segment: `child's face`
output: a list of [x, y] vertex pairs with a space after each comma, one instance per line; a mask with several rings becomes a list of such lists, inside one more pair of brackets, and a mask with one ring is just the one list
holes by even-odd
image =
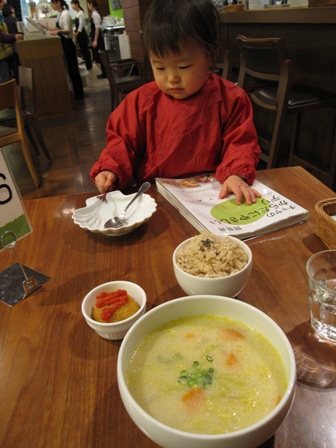
[[185, 99], [192, 95], [202, 88], [207, 78], [209, 69], [212, 62], [210, 57], [195, 41], [190, 40], [181, 50], [180, 54], [169, 53], [166, 57], [160, 57], [150, 53], [150, 59], [156, 83], [163, 92], [179, 100]]

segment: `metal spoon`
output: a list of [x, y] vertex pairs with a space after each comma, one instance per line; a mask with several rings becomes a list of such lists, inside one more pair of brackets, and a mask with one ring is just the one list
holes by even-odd
[[104, 228], [117, 228], [122, 227], [127, 219], [126, 218], [126, 213], [131, 204], [141, 196], [144, 192], [148, 190], [150, 186], [150, 182], [146, 182], [142, 184], [137, 193], [125, 208], [121, 215], [120, 216], [116, 216], [110, 219], [104, 224]]

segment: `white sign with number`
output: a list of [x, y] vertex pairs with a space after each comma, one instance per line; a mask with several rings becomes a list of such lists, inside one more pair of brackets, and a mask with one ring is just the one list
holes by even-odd
[[[7, 231], [14, 232], [18, 240], [31, 233], [32, 229], [24, 208], [20, 194], [9, 166], [6, 160], [3, 150], [0, 147], [0, 239]], [[1, 242], [0, 243], [0, 250], [3, 249]]]

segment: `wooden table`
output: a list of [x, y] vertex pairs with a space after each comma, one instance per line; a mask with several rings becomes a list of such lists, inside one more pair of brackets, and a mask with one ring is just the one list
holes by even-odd
[[[84, 206], [86, 198], [93, 194], [68, 195], [25, 201], [25, 206], [33, 227], [33, 233], [19, 242], [16, 248], [22, 263], [50, 277], [50, 281], [26, 299], [11, 308], [0, 302], [0, 447], [5, 448], [52, 448], [157, 447], [132, 422], [124, 408], [119, 395], [116, 376], [116, 365], [120, 342], [101, 339], [85, 322], [81, 313], [81, 302], [86, 293], [96, 285], [113, 279], [126, 279], [140, 284], [148, 294], [148, 310], [158, 304], [185, 295], [176, 282], [171, 261], [173, 250], [183, 240], [197, 233], [194, 228], [165, 201], [153, 186], [149, 192], [157, 201], [158, 207], [150, 221], [127, 236], [109, 238], [83, 230], [73, 223], [71, 216], [75, 209]], [[334, 196], [333, 192], [301, 168], [293, 167], [258, 172], [257, 176], [259, 180], [311, 211], [308, 222], [248, 241], [253, 254], [253, 269], [249, 282], [238, 298], [261, 309], [277, 322], [288, 336], [296, 355], [298, 370], [298, 385], [294, 403], [288, 416], [275, 435], [262, 447], [301, 448], [334, 447], [336, 439], [336, 346], [318, 340], [311, 331], [307, 299], [307, 280], [305, 265], [310, 255], [326, 248], [315, 234], [315, 217], [314, 204], [321, 199]], [[0, 252], [0, 271], [16, 262], [10, 250]]]

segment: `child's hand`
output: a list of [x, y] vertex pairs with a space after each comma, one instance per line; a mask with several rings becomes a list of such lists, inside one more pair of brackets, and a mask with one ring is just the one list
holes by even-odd
[[111, 190], [114, 184], [117, 180], [117, 176], [113, 173], [109, 171], [101, 171], [95, 178], [95, 183], [100, 193], [104, 193], [108, 190]]
[[241, 177], [236, 175], [231, 175], [233, 176], [229, 176], [223, 184], [218, 198], [224, 198], [231, 193], [235, 194], [237, 203], [239, 206], [242, 202], [243, 198], [245, 198], [247, 204], [251, 204], [256, 202], [256, 198], [262, 195], [256, 190], [248, 185]]

